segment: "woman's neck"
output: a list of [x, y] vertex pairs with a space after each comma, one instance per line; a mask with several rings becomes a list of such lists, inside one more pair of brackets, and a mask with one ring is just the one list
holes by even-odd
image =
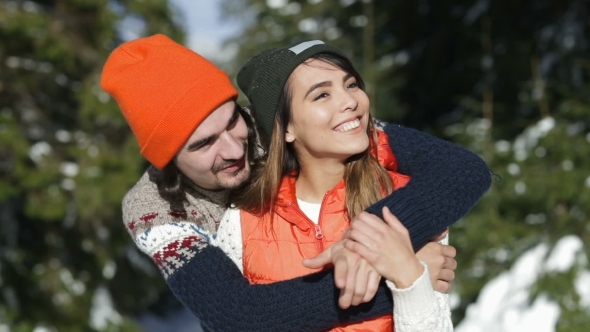
[[326, 192], [332, 189], [343, 177], [345, 169], [345, 165], [340, 161], [332, 159], [325, 159], [319, 160], [301, 160], [300, 163], [301, 168], [296, 183], [296, 192], [297, 198], [310, 203], [321, 203]]

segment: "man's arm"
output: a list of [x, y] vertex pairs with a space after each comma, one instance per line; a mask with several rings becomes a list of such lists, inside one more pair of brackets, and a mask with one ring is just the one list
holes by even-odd
[[261, 285], [251, 285], [235, 265], [219, 248], [209, 245], [196, 254], [185, 266], [171, 275], [167, 280], [168, 285], [178, 299], [192, 312], [198, 317], [206, 330], [219, 331], [316, 331], [328, 329], [344, 322], [360, 321], [390, 313], [392, 306], [390, 291], [382, 284], [373, 301], [345, 310], [340, 309], [337, 304], [339, 289], [335, 288], [331, 270], [276, 283]]
[[367, 211], [383, 218], [381, 211], [383, 207], [387, 206], [409, 231], [413, 247], [416, 251], [423, 246], [430, 239], [461, 218], [471, 209], [489, 188], [491, 184], [491, 176], [488, 166], [479, 156], [457, 145], [416, 130], [393, 124], [385, 124], [383, 130], [388, 135], [390, 146], [397, 160], [399, 172], [411, 176], [411, 180], [405, 187], [398, 189], [391, 194], [367, 209]]

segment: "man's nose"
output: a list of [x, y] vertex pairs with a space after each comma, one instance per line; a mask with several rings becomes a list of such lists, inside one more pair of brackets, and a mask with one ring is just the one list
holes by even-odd
[[220, 139], [222, 144], [219, 155], [225, 160], [236, 160], [242, 158], [244, 154], [244, 142], [240, 139], [233, 136], [228, 132], [226, 132], [220, 136]]

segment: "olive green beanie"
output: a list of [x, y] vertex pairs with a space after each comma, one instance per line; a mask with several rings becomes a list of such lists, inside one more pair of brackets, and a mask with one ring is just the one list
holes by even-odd
[[286, 82], [293, 71], [297, 66], [313, 56], [322, 53], [334, 53], [341, 56], [347, 57], [345, 53], [340, 49], [334, 46], [326, 44], [319, 40], [313, 40], [295, 44], [288, 47], [268, 49], [255, 56], [244, 65], [240, 70], [237, 76], [237, 82], [239, 87], [246, 95], [251, 103], [254, 107], [256, 120], [269, 137], [271, 137], [275, 115], [278, 107], [278, 103]]

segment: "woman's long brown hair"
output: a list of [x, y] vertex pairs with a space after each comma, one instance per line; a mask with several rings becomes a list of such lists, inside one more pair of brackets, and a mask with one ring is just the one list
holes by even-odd
[[[263, 156], [255, 160], [252, 169], [252, 174], [249, 182], [234, 193], [233, 202], [239, 208], [254, 214], [261, 215], [270, 211], [276, 200], [282, 177], [293, 173], [298, 174], [300, 167], [295, 150], [292, 144], [286, 143], [284, 139], [288, 125], [292, 119], [291, 114], [291, 104], [292, 96], [289, 79], [284, 87], [275, 116], [274, 126], [272, 135], [268, 141], [263, 140], [262, 145], [266, 152]], [[372, 118], [369, 114], [367, 133], [369, 135], [371, 144], [367, 150], [351, 157], [346, 162], [344, 177], [346, 184], [346, 210], [347, 217], [352, 218], [383, 197], [383, 193], [387, 195], [393, 191], [393, 184], [386, 170], [379, 163], [376, 157], [371, 154], [371, 148], [377, 145], [377, 137]], [[323, 53], [309, 58], [319, 60], [333, 65], [354, 76], [360, 88], [364, 90], [364, 84], [359, 74], [348, 59], [332, 53]]]

